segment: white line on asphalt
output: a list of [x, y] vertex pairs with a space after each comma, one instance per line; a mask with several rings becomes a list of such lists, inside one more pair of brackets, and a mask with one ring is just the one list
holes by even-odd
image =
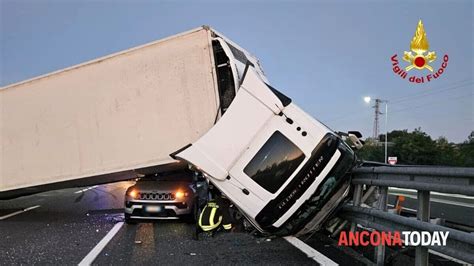
[[84, 192], [98, 187], [98, 185], [94, 185], [96, 186], [89, 187], [85, 189], [84, 189], [74, 192], [76, 194]]
[[303, 252], [310, 258], [314, 260], [321, 265], [329, 265], [333, 266], [338, 265], [338, 264], [314, 249], [302, 241], [297, 238], [293, 236], [288, 236], [283, 238], [288, 241], [291, 244]]
[[[431, 197], [430, 200], [431, 202], [444, 203], [442, 204], [452, 205], [470, 208], [474, 208], [474, 204], [460, 202], [456, 202], [451, 200], [439, 199], [440, 198]], [[396, 194], [400, 195], [413, 199], [417, 199], [417, 196], [399, 192]]]
[[26, 212], [37, 208], [41, 206], [40, 205], [36, 205], [36, 206], [29, 207], [22, 210], [17, 211], [0, 217], [0, 220], [3, 220], [9, 218], [18, 214]]
[[96, 245], [78, 265], [80, 266], [91, 265], [92, 263], [100, 253], [117, 233], [120, 229], [123, 226], [124, 222], [118, 222], [100, 242]]
[[471, 265], [473, 264], [469, 264], [466, 262], [452, 257], [435, 251], [433, 250], [429, 250], [428, 249], [429, 253], [431, 253], [444, 258], [460, 264], [463, 265]]
[[[474, 199], [474, 197], [472, 196], [468, 196], [457, 194], [451, 194], [436, 192], [431, 192], [431, 194], [435, 195], [448, 196], [454, 198], [472, 199]], [[409, 189], [401, 188], [390, 187], [389, 190], [390, 191], [398, 191], [413, 192], [416, 196], [417, 190], [413, 189]]]
[[[409, 211], [416, 212], [417, 212], [417, 210], [409, 208], [403, 207], [401, 208]], [[391, 204], [386, 204], [391, 207], [395, 207], [395, 205]]]

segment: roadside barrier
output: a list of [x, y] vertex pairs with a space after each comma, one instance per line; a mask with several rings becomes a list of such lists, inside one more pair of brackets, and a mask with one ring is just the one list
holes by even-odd
[[[353, 204], [343, 206], [340, 216], [345, 219], [352, 222], [351, 231], [355, 231], [357, 224], [380, 231], [426, 231], [431, 233], [440, 232], [449, 232], [446, 245], [417, 246], [415, 258], [416, 265], [428, 265], [428, 249], [438, 252], [469, 263], [474, 263], [474, 234], [435, 224], [430, 224], [430, 192], [436, 192], [474, 196], [474, 168], [439, 167], [417, 166], [367, 166], [353, 169], [352, 182], [354, 186]], [[417, 219], [410, 218], [387, 212], [388, 187], [404, 188], [417, 190]], [[379, 197], [375, 208], [361, 206], [373, 191], [374, 187], [378, 187]], [[379, 245], [376, 250], [376, 262], [379, 266], [385, 263], [385, 245]], [[364, 185], [367, 192], [363, 195]]]

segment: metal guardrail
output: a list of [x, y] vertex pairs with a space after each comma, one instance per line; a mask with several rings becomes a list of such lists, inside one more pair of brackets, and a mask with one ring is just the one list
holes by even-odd
[[361, 167], [353, 170], [353, 184], [362, 184], [380, 186], [387, 186], [414, 189], [418, 190], [467, 195], [474, 196], [474, 168], [431, 167], [409, 166], [404, 167], [396, 166], [382, 166], [378, 167]]
[[[361, 167], [354, 169], [352, 182], [355, 186], [353, 204], [344, 206], [342, 210], [341, 217], [352, 222], [351, 231], [355, 230], [357, 224], [380, 231], [450, 231], [446, 246], [430, 246], [429, 248], [438, 252], [474, 264], [474, 234], [465, 232], [442, 226], [429, 223], [430, 217], [430, 191], [474, 196], [474, 168], [433, 167], [417, 166], [376, 166], [374, 167]], [[387, 212], [388, 187], [408, 188], [417, 190], [418, 200], [417, 219], [405, 217]], [[374, 189], [370, 188], [367, 193], [363, 195], [363, 185], [368, 186], [378, 186], [380, 195], [377, 204], [377, 208], [365, 208], [360, 206]], [[416, 265], [428, 265], [428, 249], [428, 247], [416, 247], [416, 254], [415, 259]], [[385, 260], [385, 246], [377, 246], [376, 255], [376, 261], [378, 265], [383, 265]]]

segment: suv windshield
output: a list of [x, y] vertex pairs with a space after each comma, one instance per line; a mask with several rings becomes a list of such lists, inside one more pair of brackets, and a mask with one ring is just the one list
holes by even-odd
[[279, 131], [275, 131], [272, 135], [247, 165], [244, 169], [244, 172], [257, 183], [269, 192], [274, 193], [280, 188], [302, 162], [305, 157], [302, 151]]

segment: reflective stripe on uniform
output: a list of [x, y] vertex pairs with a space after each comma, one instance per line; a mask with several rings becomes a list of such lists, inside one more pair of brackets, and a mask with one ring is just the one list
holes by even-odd
[[212, 225], [200, 225], [201, 229], [204, 231], [208, 231], [212, 230], [216, 228], [220, 225], [222, 218], [223, 217], [219, 217], [219, 219], [217, 223]]
[[[199, 217], [198, 225], [200, 226], [203, 231], [208, 231], [212, 230], [216, 228], [221, 224], [222, 220], [222, 216], [220, 214], [217, 221], [215, 221], [217, 211], [219, 206], [213, 202], [209, 202], [204, 208], [201, 213]], [[202, 221], [204, 217], [205, 221]]]
[[210, 226], [214, 226], [214, 220], [217, 209], [216, 208], [212, 208], [209, 218], [209, 224]]
[[207, 206], [213, 208], [217, 208], [220, 206], [216, 206], [218, 205], [214, 202], [209, 202], [208, 201]]

